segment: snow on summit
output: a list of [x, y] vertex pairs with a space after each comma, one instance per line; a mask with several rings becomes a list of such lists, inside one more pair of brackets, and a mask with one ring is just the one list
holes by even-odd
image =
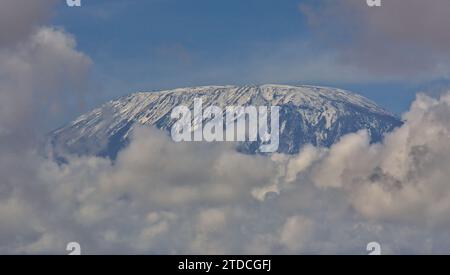
[[[129, 141], [130, 133], [137, 124], [154, 126], [169, 133], [174, 122], [170, 117], [172, 109], [179, 105], [192, 106], [195, 98], [203, 98], [203, 108], [213, 105], [221, 107], [246, 105], [263, 106], [280, 106], [280, 146], [278, 152], [292, 154], [299, 152], [303, 145], [310, 144], [317, 146], [330, 146], [342, 136], [363, 129], [367, 129], [373, 141], [380, 141], [384, 134], [403, 124], [398, 118], [364, 97], [341, 89], [311, 86], [268, 85], [224, 86], [208, 86], [184, 88], [161, 91], [139, 92], [110, 101], [98, 108], [81, 116], [72, 122], [52, 133], [49, 140], [52, 147], [57, 154], [99, 155], [115, 158], [117, 154]], [[239, 145], [239, 150], [246, 153], [258, 153], [259, 141], [255, 142], [244, 142]]]

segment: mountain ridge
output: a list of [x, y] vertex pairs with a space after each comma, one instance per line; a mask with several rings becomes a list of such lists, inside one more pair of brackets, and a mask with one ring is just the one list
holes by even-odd
[[[327, 87], [303, 85], [294, 86], [275, 84], [237, 86], [232, 85], [218, 86], [202, 86], [159, 91], [139, 92], [131, 94], [109, 101], [97, 108], [79, 117], [70, 123], [52, 132], [49, 138], [50, 145], [58, 155], [67, 153], [81, 155], [93, 155], [106, 156], [114, 159], [119, 151], [128, 144], [130, 134], [136, 124], [151, 125], [169, 133], [174, 122], [170, 118], [170, 112], [175, 106], [184, 105], [191, 107], [195, 98], [203, 98], [204, 108], [213, 105], [221, 107], [241, 105], [272, 106], [280, 106], [280, 153], [294, 154], [298, 152], [303, 145], [310, 144], [317, 146], [330, 146], [342, 136], [363, 129], [367, 129], [373, 141], [380, 141], [383, 135], [402, 124], [399, 118], [365, 97], [340, 89]], [[258, 153], [259, 142], [245, 142], [238, 145], [238, 150], [247, 153]]]

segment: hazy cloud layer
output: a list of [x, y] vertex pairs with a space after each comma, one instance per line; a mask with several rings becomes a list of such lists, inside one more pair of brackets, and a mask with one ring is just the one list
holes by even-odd
[[368, 8], [366, 1], [358, 0], [335, 1], [329, 0], [320, 0], [316, 7], [300, 4], [300, 11], [307, 17], [309, 24], [317, 37], [329, 50], [338, 54], [338, 61], [367, 71], [376, 77], [390, 77], [394, 79], [419, 77], [424, 79], [449, 76], [450, 36], [448, 29], [450, 22], [450, 2], [446, 0], [425, 1], [419, 0], [396, 0], [382, 1], [382, 7], [376, 8]]
[[53, 7], [57, 0], [39, 0], [35, 1], [23, 0], [1, 0], [0, 19], [0, 47], [6, 47], [13, 46], [32, 33], [39, 25], [46, 23], [50, 16]]

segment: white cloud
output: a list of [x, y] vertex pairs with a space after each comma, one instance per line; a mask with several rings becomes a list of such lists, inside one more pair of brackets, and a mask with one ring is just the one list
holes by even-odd
[[[22, 156], [15, 161], [27, 163], [33, 173], [18, 176], [15, 171], [5, 171], [7, 183], [2, 185], [3, 190], [0, 205], [1, 220], [11, 221], [0, 225], [0, 248], [3, 253], [64, 253], [64, 243], [74, 240], [80, 242], [86, 253], [208, 253], [212, 254], [237, 253], [365, 253], [365, 245], [372, 240], [380, 242], [385, 252], [396, 253], [409, 252], [426, 253], [447, 251], [445, 246], [449, 241], [446, 236], [445, 227], [449, 223], [450, 189], [447, 182], [450, 153], [447, 144], [449, 136], [450, 94], [436, 100], [420, 94], [409, 112], [405, 115], [406, 123], [387, 137], [383, 144], [370, 144], [368, 137], [364, 132], [348, 135], [330, 149], [307, 147], [296, 157], [275, 155], [271, 158], [241, 155], [228, 146], [205, 144], [175, 144], [165, 134], [153, 129], [139, 128], [129, 147], [121, 152], [116, 162], [94, 157], [70, 158], [69, 163], [61, 166], [32, 154], [26, 159]], [[258, 199], [253, 196], [254, 189], [263, 190], [265, 186], [276, 186], [278, 190]], [[21, 238], [10, 238], [15, 234], [20, 234]]]
[[0, 130], [0, 140], [10, 148], [24, 148], [34, 141], [36, 134], [42, 134], [43, 129], [47, 129], [53, 122], [58, 121], [57, 116], [72, 106], [72, 101], [76, 101], [83, 96], [82, 91], [86, 82], [86, 76], [92, 60], [75, 49], [76, 45], [74, 38], [62, 30], [48, 27], [41, 27], [20, 42], [14, 48], [0, 48]]
[[281, 230], [280, 237], [280, 243], [288, 248], [289, 251], [296, 252], [301, 251], [305, 245], [311, 238], [314, 228], [314, 223], [309, 219], [302, 216], [295, 216], [287, 218], [287, 219]]

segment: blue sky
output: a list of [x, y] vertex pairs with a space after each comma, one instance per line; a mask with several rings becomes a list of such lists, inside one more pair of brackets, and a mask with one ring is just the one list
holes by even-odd
[[[319, 1], [285, 0], [281, 1], [267, 0], [189, 0], [127, 0], [83, 0], [81, 8], [69, 8], [62, 3], [54, 14], [53, 23], [62, 27], [76, 38], [79, 48], [93, 59], [93, 98], [89, 103], [89, 108], [111, 98], [137, 91], [215, 84], [255, 84], [266, 83], [309, 84], [340, 87], [360, 93], [372, 99], [393, 112], [400, 113], [407, 110], [417, 91], [441, 83], [447, 83], [446, 78], [430, 77], [422, 79], [415, 76], [407, 77], [397, 71], [391, 76], [370, 77], [371, 72], [365, 68], [337, 62], [341, 53], [334, 51], [334, 44], [317, 38], [321, 30], [311, 28], [309, 18], [299, 7], [317, 8], [327, 4], [327, 0]], [[335, 28], [327, 38], [341, 40], [340, 34], [346, 24]], [[367, 6], [363, 12], [371, 12]]]

